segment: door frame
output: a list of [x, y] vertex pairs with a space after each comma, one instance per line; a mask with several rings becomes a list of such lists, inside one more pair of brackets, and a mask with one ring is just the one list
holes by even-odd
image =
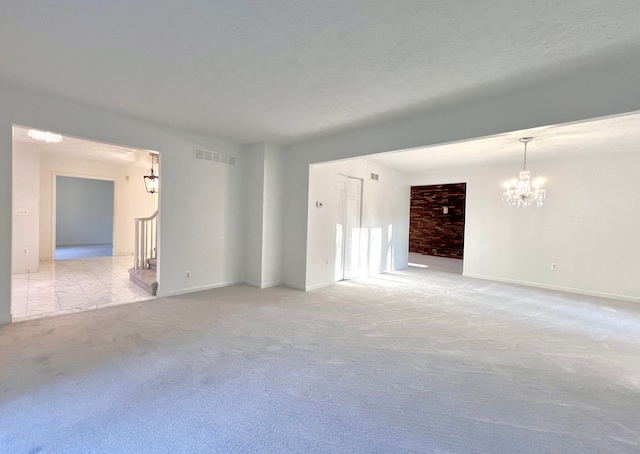
[[56, 171], [52, 171], [51, 210], [51, 260], [56, 262], [56, 231], [57, 209], [57, 176], [108, 181], [113, 181], [113, 195], [114, 199], [113, 206], [112, 257], [116, 250], [116, 237], [118, 221], [117, 216], [117, 179], [114, 177], [110, 177], [73, 173]]

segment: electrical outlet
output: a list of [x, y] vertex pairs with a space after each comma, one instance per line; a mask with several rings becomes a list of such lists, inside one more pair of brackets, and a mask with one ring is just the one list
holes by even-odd
[[189, 278], [190, 278], [190, 271], [186, 271], [186, 277]]
[[28, 209], [17, 209], [16, 211], [16, 215], [21, 216], [27, 216], [28, 214]]
[[28, 254], [28, 248], [24, 248], [23, 252], [26, 254]]
[[558, 267], [557, 263], [553, 262], [555, 263], [551, 263], [551, 270], [553, 270], [554, 271], [558, 269]]

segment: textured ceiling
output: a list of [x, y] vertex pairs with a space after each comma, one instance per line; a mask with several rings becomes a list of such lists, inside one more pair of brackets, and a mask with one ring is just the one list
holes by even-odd
[[371, 161], [411, 174], [417, 174], [443, 168], [502, 163], [513, 163], [515, 167], [522, 164], [524, 147], [518, 140], [522, 137], [535, 137], [528, 145], [527, 157], [529, 169], [541, 160], [570, 158], [579, 156], [616, 153], [640, 153], [640, 113], [636, 113], [577, 123], [535, 128], [461, 142], [375, 155], [368, 157]]
[[17, 142], [33, 144], [37, 145], [38, 151], [42, 154], [52, 156], [61, 156], [66, 158], [95, 161], [118, 165], [137, 166], [151, 168], [151, 158], [148, 151], [134, 149], [121, 146], [96, 142], [68, 136], [63, 136], [63, 140], [58, 143], [47, 143], [36, 140], [28, 136], [28, 132], [29, 128], [18, 126], [13, 126], [13, 140]]
[[149, 121], [245, 143], [267, 141], [290, 144], [425, 111], [461, 95], [490, 95], [492, 90], [516, 89], [550, 74], [577, 69], [636, 50], [640, 41], [640, 2], [589, 0], [540, 1], [520, 0], [487, 0], [479, 2], [464, 0], [251, 0], [233, 1], [211, 0], [170, 2], [117, 0], [111, 1], [58, 0], [52, 2], [4, 1], [0, 18], [0, 79], [15, 85]]

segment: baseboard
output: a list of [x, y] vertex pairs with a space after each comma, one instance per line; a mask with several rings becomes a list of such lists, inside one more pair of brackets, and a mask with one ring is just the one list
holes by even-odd
[[322, 283], [309, 286], [307, 286], [305, 287], [305, 291], [311, 291], [330, 286], [335, 285], [335, 282], [332, 282], [328, 283]]
[[306, 291], [304, 287], [299, 286], [299, 285], [284, 281], [282, 284], [283, 285], [290, 288], [302, 291]]
[[257, 282], [248, 280], [243, 280], [242, 283], [243, 283], [256, 288], [261, 288], [261, 284]]
[[167, 292], [158, 290], [157, 295], [159, 297], [165, 297], [176, 296], [184, 294], [191, 293], [223, 287], [244, 283], [239, 279], [238, 281], [229, 281], [213, 284], [211, 284], [195, 287], [186, 288], [178, 290], [168, 291]]
[[583, 295], [619, 300], [626, 301], [636, 302], [640, 303], [640, 297], [603, 292], [594, 291], [563, 286], [525, 281], [523, 281], [512, 279], [468, 273], [463, 273], [463, 276], [473, 278], [506, 283], [513, 284], [559, 291]]
[[282, 285], [282, 282], [271, 282], [269, 283], [264, 283], [259, 287], [262, 289], [264, 289], [274, 287], [281, 285]]

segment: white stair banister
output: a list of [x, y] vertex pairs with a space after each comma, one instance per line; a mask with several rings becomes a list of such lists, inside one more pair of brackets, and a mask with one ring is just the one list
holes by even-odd
[[156, 258], [157, 250], [157, 222], [158, 210], [154, 214], [149, 217], [143, 218], [134, 218], [135, 226], [134, 257], [134, 269], [138, 270], [139, 269], [147, 268], [147, 261], [152, 258]]

